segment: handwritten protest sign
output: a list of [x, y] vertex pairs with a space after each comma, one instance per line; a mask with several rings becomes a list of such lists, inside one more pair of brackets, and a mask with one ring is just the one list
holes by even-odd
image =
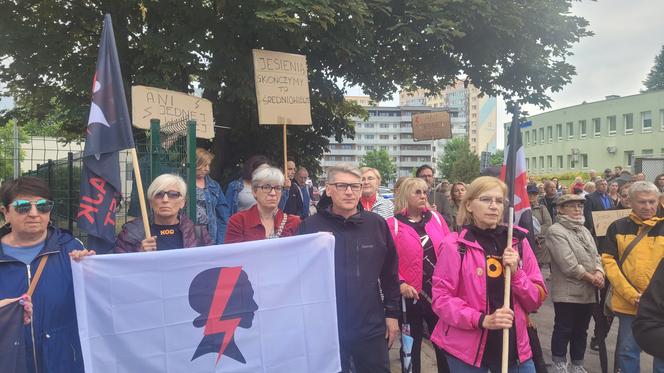
[[255, 74], [255, 81], [259, 119], [259, 125], [312, 125], [306, 57], [301, 55], [254, 49], [253, 55]]
[[452, 137], [451, 129], [450, 116], [448, 112], [433, 112], [429, 113], [417, 114], [412, 116], [412, 123], [413, 139], [416, 141], [443, 139], [448, 139]]
[[167, 123], [177, 119], [186, 118], [196, 121], [196, 137], [210, 139], [214, 137], [214, 123], [212, 111], [212, 104], [209, 100], [179, 92], [144, 86], [132, 86], [132, 120], [135, 127], [143, 129], [149, 129], [151, 119], [159, 119], [161, 124]]
[[592, 211], [593, 222], [595, 230], [596, 236], [605, 236], [608, 228], [611, 223], [630, 214], [631, 209], [621, 209], [619, 210], [597, 211]]

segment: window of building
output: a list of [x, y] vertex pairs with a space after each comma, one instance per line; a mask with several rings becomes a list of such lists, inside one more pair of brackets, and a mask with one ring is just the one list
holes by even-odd
[[374, 124], [372, 123], [365, 123], [364, 127], [367, 128], [374, 128]]
[[583, 139], [587, 137], [587, 127], [586, 120], [580, 120], [579, 123], [579, 128], [580, 138]]
[[572, 155], [568, 155], [567, 158], [568, 168], [573, 169], [576, 167], [576, 162], [574, 161], [574, 157]]
[[537, 132], [536, 130], [532, 130], [532, 135], [533, 145], [537, 144]]
[[372, 134], [367, 134], [366, 136], [365, 134], [365, 139], [374, 139], [374, 135]]
[[557, 156], [557, 168], [559, 169], [563, 169], [563, 156]]
[[541, 156], [539, 158], [539, 162], [540, 168], [543, 172], [545, 170], [544, 165], [545, 167], [544, 162], [544, 158], [545, 157]]
[[664, 131], [664, 109], [660, 109], [659, 114], [660, 125], [660, 129]]
[[538, 169], [537, 168], [537, 159], [536, 157], [532, 157], [532, 161], [531, 162], [533, 171], [534, 170]]
[[566, 123], [568, 139], [572, 139], [574, 136], [574, 127], [573, 122], [568, 122]]
[[547, 166], [548, 170], [552, 170], [553, 168], [553, 164], [552, 159], [553, 159], [551, 155], [547, 156]]
[[526, 169], [529, 170], [530, 170], [530, 159], [528, 158], [526, 158]]
[[393, 123], [392, 126], [392, 128], [399, 128], [399, 124], [397, 123]]
[[624, 154], [625, 160], [625, 164], [630, 167], [632, 166], [632, 164], [634, 156], [634, 151], [625, 151]]
[[379, 135], [379, 138], [382, 140], [389, 140], [389, 135]]
[[394, 152], [395, 151], [397, 150], [397, 146], [394, 146], [392, 147]]
[[653, 149], [645, 149], [643, 150], [642, 151], [642, 155], [653, 155]]
[[389, 123], [380, 123], [380, 128], [389, 128]]
[[615, 135], [617, 131], [616, 116], [608, 116], [607, 118], [608, 130], [608, 134], [609, 136], [613, 136]]
[[388, 146], [380, 146], [379, 148], [380, 150], [384, 150], [386, 151], [388, 150]]
[[634, 126], [633, 119], [633, 115], [634, 114], [631, 113], [627, 114], [623, 114], [624, 133], [627, 135], [633, 133], [633, 124]]
[[525, 144], [528, 145], [530, 144], [530, 133], [529, 131], [525, 131]]
[[580, 158], [581, 168], [588, 168], [588, 155], [586, 154], [580, 154]]
[[397, 135], [393, 135], [393, 140], [397, 140], [398, 138], [398, 136]]
[[556, 136], [558, 141], [562, 140], [563, 134], [562, 128], [562, 124], [556, 124]]
[[544, 133], [544, 128], [540, 128], [539, 131], [539, 136], [541, 145], [542, 144], [545, 142]]
[[365, 145], [365, 150], [370, 151], [374, 150], [374, 146], [372, 145], [367, 145], [366, 147]]
[[648, 132], [652, 132], [652, 115], [651, 111], [645, 111], [640, 113], [642, 132], [646, 133]]
[[593, 118], [592, 121], [594, 136], [597, 137], [601, 136], [601, 119], [599, 118]]

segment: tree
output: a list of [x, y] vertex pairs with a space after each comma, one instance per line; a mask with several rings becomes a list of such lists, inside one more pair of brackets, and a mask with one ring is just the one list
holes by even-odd
[[502, 166], [502, 165], [504, 161], [504, 150], [500, 149], [502, 150], [497, 150], [496, 153], [492, 154], [489, 161], [489, 166]]
[[462, 151], [452, 165], [452, 170], [450, 176], [450, 180], [455, 181], [460, 181], [465, 183], [469, 183], [471, 182], [480, 175], [480, 161], [477, 155], [468, 148], [467, 151]]
[[360, 167], [371, 167], [376, 169], [380, 172], [382, 184], [387, 185], [389, 181], [394, 179], [396, 172], [396, 163], [391, 158], [386, 150], [373, 150], [366, 153], [360, 160]]
[[469, 147], [467, 139], [463, 137], [457, 137], [451, 139], [447, 141], [444, 147], [444, 152], [443, 157], [438, 160], [437, 165], [437, 169], [441, 176], [447, 178], [451, 177], [453, 166], [456, 159], [463, 153], [463, 149], [467, 148], [469, 152]]
[[648, 91], [664, 89], [664, 46], [663, 45], [660, 53], [655, 57], [654, 64], [647, 76], [645, 81], [643, 82], [647, 90]]
[[[8, 178], [13, 178], [14, 166], [16, 160], [14, 155], [16, 143], [14, 135], [14, 121], [10, 121], [0, 126], [0, 181], [4, 181]], [[28, 143], [28, 137], [23, 129], [19, 127], [19, 143]], [[25, 155], [25, 151], [19, 148], [18, 161], [24, 160]]]
[[591, 34], [584, 19], [570, 14], [571, 0], [559, 1], [533, 0], [526, 3], [507, 0], [476, 0], [472, 2], [438, 1], [391, 2], [380, 0], [344, 0], [325, 2], [309, 0], [273, 1], [245, 0], [177, 1], [120, 0], [116, 1], [80, 1], [46, 0], [27, 4], [16, 0], [0, 0], [0, 61], [0, 80], [7, 83], [7, 93], [16, 99], [16, 108], [5, 115], [22, 123], [47, 121], [56, 110], [61, 113], [62, 132], [76, 138], [84, 136], [92, 77], [94, 72], [103, 13], [112, 14], [120, 62], [127, 87], [140, 84], [191, 93], [196, 85], [204, 97], [211, 100], [216, 123], [231, 129], [217, 128], [213, 146], [216, 155], [213, 175], [228, 173], [250, 155], [261, 152], [279, 162], [281, 157], [281, 127], [258, 126], [251, 49], [262, 48], [306, 55], [309, 69], [313, 126], [289, 129], [289, 151], [315, 174], [331, 137], [338, 141], [355, 133], [349, 119], [365, 113], [358, 105], [343, 101], [346, 86], [338, 87], [337, 82], [359, 86], [376, 101], [383, 100], [399, 87], [406, 89], [422, 88], [435, 93], [450, 84], [462, 73], [486, 94], [505, 97], [509, 101], [549, 107], [549, 93], [558, 91], [571, 80], [576, 71], [567, 61], [572, 44]]

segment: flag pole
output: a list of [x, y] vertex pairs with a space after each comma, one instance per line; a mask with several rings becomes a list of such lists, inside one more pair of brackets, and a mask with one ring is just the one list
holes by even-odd
[[[510, 342], [509, 337], [509, 328], [503, 329], [502, 356], [502, 366], [501, 373], [508, 373], [509, 345]], [[511, 268], [507, 265], [504, 270], [504, 296], [503, 307], [510, 307], [511, 285]], [[507, 247], [511, 247], [512, 243], [513, 231], [514, 207], [510, 205], [508, 214], [509, 218], [508, 222]]]
[[284, 168], [284, 173], [285, 177], [288, 177], [288, 167], [287, 162], [288, 164], [287, 153], [287, 125], [285, 121], [283, 124], [283, 148]]
[[143, 222], [145, 234], [145, 238], [147, 239], [151, 238], [150, 226], [148, 218], [147, 207], [144, 192], [141, 174], [140, 171], [137, 153], [135, 147], [131, 148], [132, 163], [134, 171], [134, 174], [137, 186], [141, 215]]

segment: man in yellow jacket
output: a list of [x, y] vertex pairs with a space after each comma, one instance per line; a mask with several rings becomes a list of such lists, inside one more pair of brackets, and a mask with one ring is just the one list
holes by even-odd
[[[613, 290], [610, 307], [619, 319], [619, 326], [617, 346], [618, 362], [621, 371], [627, 373], [640, 373], [640, 348], [636, 342], [632, 333], [632, 323], [635, 317], [641, 295], [647, 287], [660, 261], [664, 256], [664, 217], [657, 215], [659, 191], [655, 185], [649, 182], [641, 181], [633, 184], [629, 189], [629, 197], [632, 208], [631, 215], [613, 222], [607, 230], [605, 247], [602, 256], [602, 262]], [[652, 372], [664, 373], [664, 361], [655, 357]], [[638, 238], [639, 240], [631, 249], [627, 250], [631, 243]]]

